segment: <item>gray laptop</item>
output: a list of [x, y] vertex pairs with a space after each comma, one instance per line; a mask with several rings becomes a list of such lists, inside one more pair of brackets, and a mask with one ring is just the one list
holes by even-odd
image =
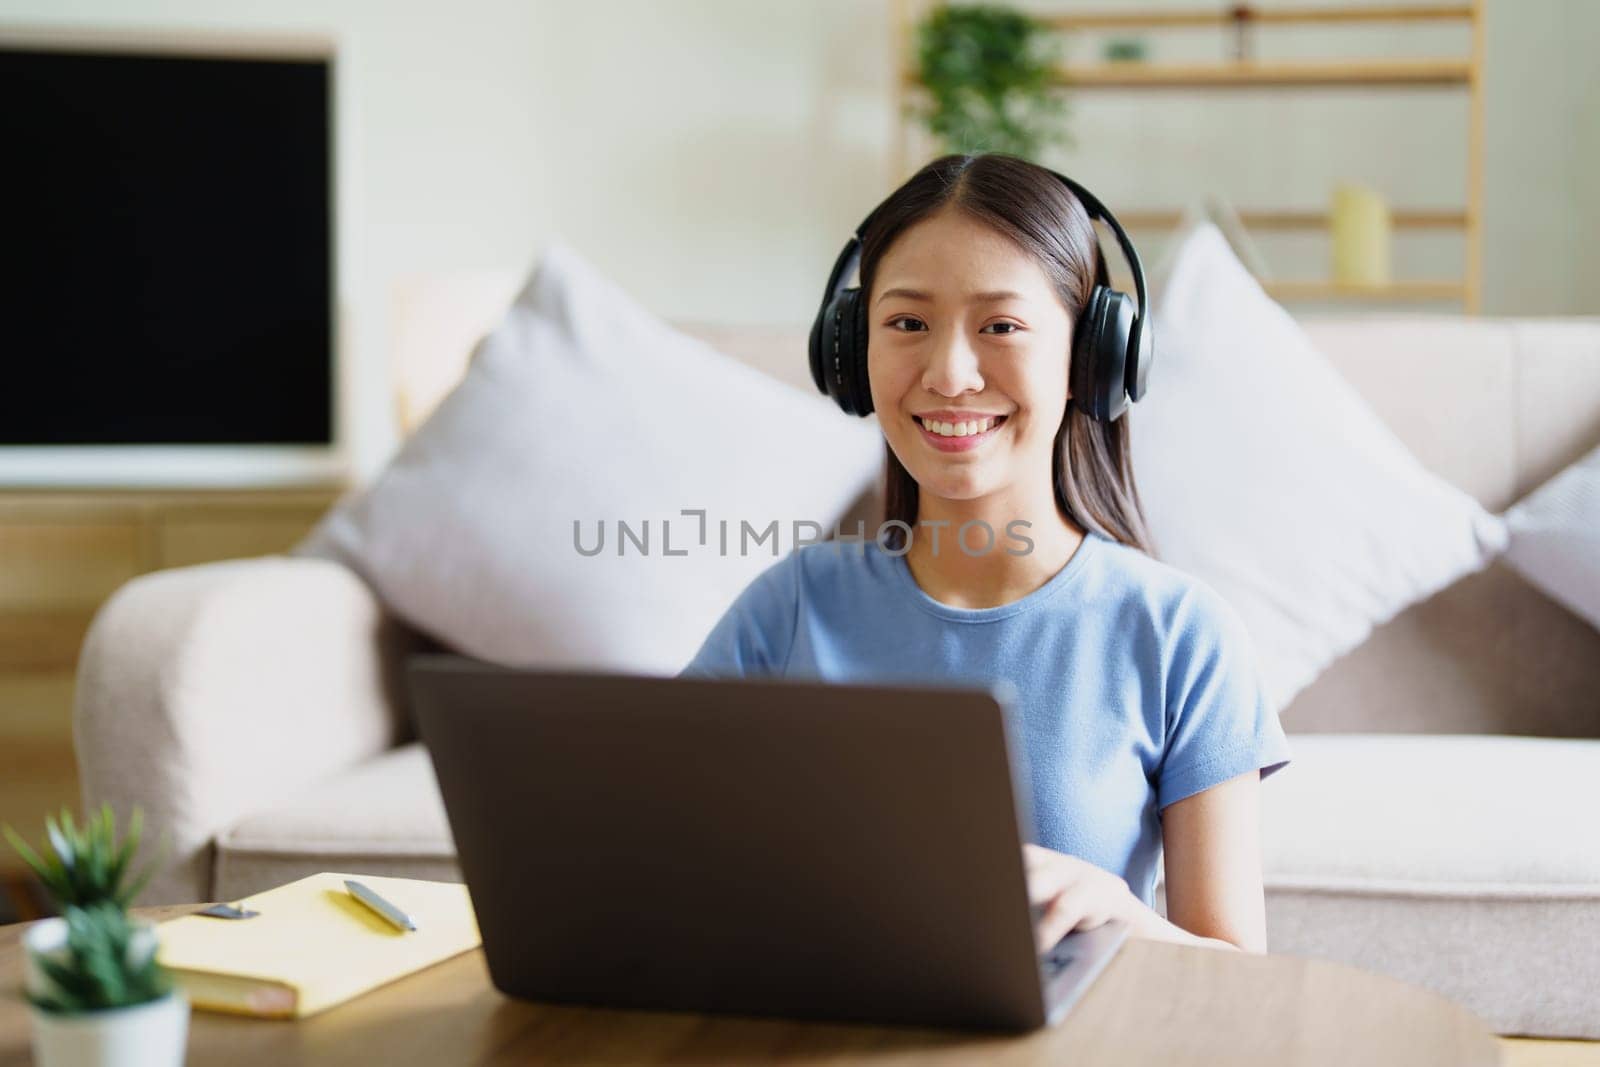
[[1013, 791], [1005, 682], [989, 688], [838, 684], [772, 679], [707, 679], [500, 668], [452, 655], [413, 657], [407, 676], [416, 720], [433, 761], [462, 870], [479, 922], [492, 981], [506, 995], [540, 1001], [613, 1007], [982, 1029], [1026, 1030], [1056, 1022], [1084, 992], [1127, 937], [1123, 922], [1069, 935], [1042, 957], [1037, 952], [1021, 848], [1029, 818], [1024, 787]]

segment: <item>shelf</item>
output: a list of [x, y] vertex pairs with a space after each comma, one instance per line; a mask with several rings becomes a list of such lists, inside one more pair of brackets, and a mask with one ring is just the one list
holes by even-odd
[[1472, 74], [1471, 62], [1461, 59], [1426, 59], [1418, 60], [1308, 61], [1263, 62], [1257, 61], [1198, 64], [1143, 63], [1139, 62], [1100, 63], [1057, 71], [1054, 83], [1076, 89], [1117, 88], [1219, 88], [1365, 86], [1429, 86], [1469, 84]]
[[[1239, 218], [1247, 229], [1255, 231], [1280, 230], [1321, 230], [1329, 228], [1329, 215], [1326, 211], [1239, 211]], [[1391, 225], [1396, 229], [1467, 229], [1469, 220], [1467, 212], [1458, 210], [1402, 210], [1391, 212]], [[1183, 220], [1184, 213], [1173, 209], [1118, 212], [1118, 220], [1128, 229], [1173, 229]]]
[[1247, 17], [1239, 20], [1231, 10], [1202, 11], [1086, 12], [1043, 17], [1043, 21], [1060, 30], [1087, 30], [1114, 28], [1144, 28], [1149, 29], [1203, 27], [1238, 24], [1283, 24], [1375, 22], [1469, 21], [1475, 16], [1471, 4], [1416, 6], [1370, 5], [1272, 10], [1249, 9]]
[[1371, 300], [1401, 302], [1449, 300], [1465, 300], [1467, 293], [1466, 282], [1454, 280], [1416, 280], [1398, 281], [1382, 285], [1349, 285], [1326, 281], [1305, 280], [1301, 281], [1269, 281], [1261, 283], [1269, 295], [1278, 300], [1322, 300], [1329, 301], [1352, 300]]
[[[1185, 64], [1134, 61], [1097, 63], [1056, 70], [1051, 78], [1054, 84], [1078, 90], [1148, 88], [1184, 88], [1361, 87], [1424, 87], [1470, 85], [1472, 77], [1472, 62], [1461, 59], [1415, 59], [1401, 60], [1238, 62]], [[906, 70], [901, 77], [906, 87], [918, 88], [921, 82], [914, 70]]]

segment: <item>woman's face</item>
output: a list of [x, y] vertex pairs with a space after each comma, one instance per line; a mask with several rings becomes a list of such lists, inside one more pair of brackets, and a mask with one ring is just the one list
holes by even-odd
[[[867, 310], [869, 379], [874, 408], [889, 446], [923, 492], [952, 500], [973, 500], [1016, 485], [1049, 492], [1052, 444], [1063, 419], [1067, 397], [1072, 322], [1040, 264], [1007, 238], [958, 210], [946, 209], [905, 229], [879, 261]], [[966, 436], [944, 436], [934, 422], [968, 423]], [[999, 417], [998, 423], [983, 431], [984, 419]]]

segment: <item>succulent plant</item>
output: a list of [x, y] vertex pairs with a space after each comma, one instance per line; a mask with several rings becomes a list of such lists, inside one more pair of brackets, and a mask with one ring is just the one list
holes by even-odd
[[137, 807], [132, 812], [127, 836], [119, 845], [116, 839], [115, 816], [107, 803], [98, 812], [90, 816], [81, 828], [75, 825], [71, 811], [63, 808], [59, 824], [53, 817], [46, 816], [47, 837], [54, 854], [51, 860], [42, 859], [9, 824], [0, 828], [15, 849], [36, 874], [59, 910], [107, 901], [124, 911], [148, 882], [160, 861], [153, 862], [136, 878], [129, 882], [129, 865], [138, 846], [142, 830], [142, 812]]
[[62, 809], [60, 821], [46, 816], [47, 837], [53, 856], [45, 860], [8, 824], [0, 829], [43, 884], [66, 922], [67, 935], [65, 949], [33, 954], [32, 958], [48, 984], [44, 991], [30, 990], [26, 998], [42, 1012], [73, 1014], [134, 1006], [164, 997], [173, 989], [172, 975], [155, 960], [157, 940], [152, 936], [139, 937], [140, 927], [127, 917], [127, 907], [148, 882], [160, 860], [151, 863], [139, 877], [128, 880], [130, 865], [142, 833], [142, 811], [134, 808], [126, 837], [119, 844], [113, 811], [104, 804], [79, 827], [68, 809]]
[[156, 941], [152, 936], [141, 943], [134, 942], [137, 929], [118, 905], [106, 899], [84, 906], [66, 905], [67, 951], [64, 958], [53, 958], [53, 954], [34, 955], [34, 961], [51, 986], [47, 992], [26, 994], [29, 1002], [42, 1011], [58, 1014], [77, 1014], [135, 1006], [162, 998], [174, 988], [171, 973], [156, 961]]

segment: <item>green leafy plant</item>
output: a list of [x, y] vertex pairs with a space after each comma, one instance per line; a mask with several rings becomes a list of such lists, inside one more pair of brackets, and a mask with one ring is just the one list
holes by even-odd
[[1145, 41], [1139, 38], [1114, 38], [1105, 43], [1103, 54], [1106, 60], [1112, 62], [1138, 62], [1146, 59], [1148, 51]]
[[141, 809], [133, 808], [126, 837], [118, 842], [114, 813], [106, 804], [79, 827], [68, 809], [63, 809], [59, 820], [46, 816], [47, 838], [53, 855], [45, 860], [7, 823], [0, 830], [41, 881], [67, 924], [66, 950], [32, 954], [49, 987], [45, 992], [29, 990], [27, 1000], [42, 1011], [69, 1015], [133, 1006], [165, 997], [173, 989], [172, 975], [155, 960], [157, 940], [132, 922], [125, 911], [157, 869], [159, 860], [153, 862], [138, 876], [129, 881], [130, 865], [138, 847], [143, 825]]
[[918, 78], [929, 94], [929, 103], [908, 108], [950, 152], [1001, 152], [1034, 159], [1049, 143], [1072, 144], [1064, 122], [1068, 106], [1053, 76], [1059, 62], [1059, 37], [1045, 24], [1021, 12], [997, 5], [943, 5], [930, 12], [918, 25]]
[[52, 987], [45, 993], [28, 992], [27, 1000], [40, 1010], [58, 1014], [75, 1014], [135, 1006], [165, 997], [174, 987], [170, 972], [156, 961], [156, 942], [153, 936], [135, 944], [136, 929], [122, 908], [106, 899], [85, 906], [69, 905], [65, 908], [68, 950], [63, 960], [39, 953], [33, 959]]
[[159, 861], [153, 862], [135, 879], [128, 883], [129, 865], [137, 849], [142, 830], [142, 811], [136, 807], [131, 814], [128, 835], [120, 844], [116, 841], [115, 816], [107, 803], [80, 828], [75, 825], [71, 812], [63, 807], [59, 824], [54, 818], [46, 816], [47, 837], [54, 857], [45, 860], [8, 824], [0, 827], [8, 841], [35, 873], [60, 911], [70, 906], [84, 907], [107, 901], [124, 911], [153, 876]]

